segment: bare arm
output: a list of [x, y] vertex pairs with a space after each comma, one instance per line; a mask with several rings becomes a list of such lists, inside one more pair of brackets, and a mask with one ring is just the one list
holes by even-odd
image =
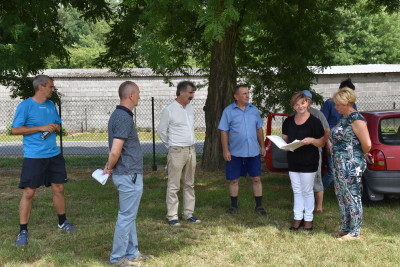
[[357, 137], [360, 141], [362, 150], [364, 154], [366, 157], [368, 163], [373, 164], [373, 163], [369, 161], [368, 156], [372, 156], [369, 152], [371, 148], [371, 142], [367, 126], [365, 122], [361, 120], [355, 120], [351, 123], [353, 131]]
[[262, 157], [264, 157], [266, 154], [265, 146], [264, 141], [263, 128], [259, 128], [257, 131], [257, 139], [260, 146], [261, 151], [260, 152]]
[[328, 127], [324, 132], [324, 136], [318, 139], [309, 137], [303, 139], [302, 142], [303, 144], [308, 145], [310, 144], [315, 146], [318, 147], [324, 147], [326, 143], [329, 138], [329, 134], [330, 130]]
[[289, 140], [289, 139], [287, 135], [282, 134], [282, 138], [287, 144]]
[[120, 139], [114, 138], [113, 141], [112, 145], [111, 150], [109, 153], [109, 157], [107, 162], [103, 171], [103, 174], [107, 173], [110, 174], [112, 173], [112, 170], [115, 166], [117, 162], [120, 157], [123, 145], [125, 141], [124, 139]]
[[228, 141], [229, 136], [228, 132], [224, 131], [221, 130], [221, 141], [223, 152], [223, 154], [224, 160], [228, 162], [231, 161], [231, 155], [229, 150]]
[[324, 147], [325, 145], [326, 139], [325, 141], [325, 136], [322, 137], [317, 139], [317, 138], [308, 137], [303, 139], [301, 142], [302, 144], [307, 145], [313, 145], [317, 147]]
[[16, 127], [12, 127], [12, 134], [15, 135], [27, 135], [32, 134], [38, 132], [43, 132], [47, 131], [51, 133], [55, 132], [60, 130], [60, 125], [58, 124], [48, 124], [46, 125], [40, 126], [36, 126], [30, 127], [24, 126]]

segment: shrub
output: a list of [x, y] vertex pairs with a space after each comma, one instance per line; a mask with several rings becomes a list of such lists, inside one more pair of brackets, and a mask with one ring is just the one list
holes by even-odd
[[[62, 126], [61, 128], [62, 136], [67, 136], [68, 134], [67, 130]], [[60, 135], [60, 132], [57, 132], [57, 135]]]
[[12, 134], [12, 130], [11, 123], [9, 123], [8, 125], [7, 123], [6, 130], [6, 134], [11, 136]]

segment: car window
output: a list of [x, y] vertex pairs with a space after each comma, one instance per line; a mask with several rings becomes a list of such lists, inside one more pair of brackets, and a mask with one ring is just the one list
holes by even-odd
[[380, 142], [384, 144], [391, 145], [400, 145], [400, 117], [396, 117], [398, 118], [391, 118], [381, 119], [379, 125], [378, 133]]

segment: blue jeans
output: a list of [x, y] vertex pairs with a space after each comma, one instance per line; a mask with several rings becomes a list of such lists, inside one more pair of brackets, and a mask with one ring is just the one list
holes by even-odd
[[[125, 257], [128, 259], [133, 259], [139, 254], [136, 227], [136, 217], [140, 201], [143, 191], [143, 174], [132, 174], [130, 175], [113, 175], [112, 177], [114, 184], [117, 188], [119, 193], [119, 201], [120, 209], [118, 213], [118, 217], [115, 228], [113, 246], [112, 252], [110, 258], [110, 262], [113, 263], [118, 262], [121, 258]], [[137, 180], [134, 182], [135, 175]]]
[[324, 192], [331, 183], [332, 183], [333, 179], [332, 159], [331, 154], [328, 153], [327, 155], [328, 171], [323, 177], [322, 179], [324, 190]]

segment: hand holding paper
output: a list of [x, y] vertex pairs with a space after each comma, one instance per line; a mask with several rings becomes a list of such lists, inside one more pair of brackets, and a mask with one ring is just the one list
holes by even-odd
[[302, 146], [304, 146], [303, 145], [300, 140], [295, 140], [289, 144], [286, 143], [280, 136], [272, 135], [268, 135], [267, 138], [269, 138], [278, 148], [283, 149], [287, 149], [293, 152], [296, 149]]
[[109, 176], [109, 174], [107, 173], [103, 174], [103, 170], [102, 169], [98, 169], [96, 170], [92, 173], [92, 177], [102, 184], [103, 186], [106, 183]]

